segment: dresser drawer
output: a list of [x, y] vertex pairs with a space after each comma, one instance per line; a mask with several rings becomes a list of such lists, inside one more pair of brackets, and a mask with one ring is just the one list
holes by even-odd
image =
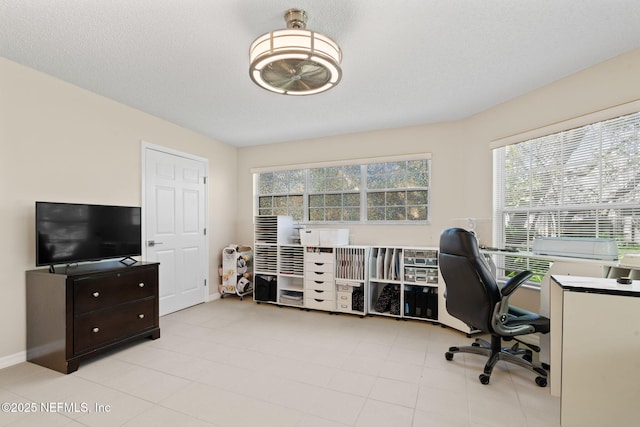
[[343, 312], [351, 312], [353, 311], [351, 302], [346, 302], [338, 300], [337, 302], [336, 300], [336, 311]]
[[305, 280], [304, 285], [304, 286], [306, 290], [329, 291], [333, 291], [334, 289], [334, 282], [332, 281], [321, 281]]
[[335, 308], [335, 301], [331, 300], [326, 300], [305, 296], [305, 308], [321, 310], [329, 311], [333, 311]]
[[352, 300], [352, 293], [350, 292], [337, 292], [336, 295], [336, 301], [339, 303], [347, 303], [351, 308]]
[[313, 271], [318, 272], [323, 272], [334, 273], [334, 269], [335, 265], [333, 262], [315, 262], [305, 261], [305, 272], [309, 272]]
[[157, 277], [154, 269], [140, 269], [135, 271], [106, 275], [99, 275], [73, 280], [74, 304], [74, 314], [82, 314], [110, 306], [145, 298], [155, 295], [155, 290], [157, 286]]
[[146, 299], [120, 305], [74, 317], [74, 353], [78, 353], [116, 341], [153, 327], [156, 315], [155, 311], [156, 303], [155, 298], [151, 297]]
[[315, 250], [312, 248], [308, 248], [305, 255], [305, 261], [307, 262], [330, 263], [334, 263], [334, 254], [332, 249], [327, 249], [325, 252], [325, 249], [319, 250]]
[[313, 289], [305, 289], [305, 298], [307, 297], [313, 299], [320, 300], [324, 300], [335, 301], [335, 296], [334, 292], [330, 291], [319, 290]]
[[334, 280], [334, 276], [333, 272], [327, 272], [309, 271], [305, 271], [305, 275], [304, 276], [305, 280], [318, 281], [332, 281]]

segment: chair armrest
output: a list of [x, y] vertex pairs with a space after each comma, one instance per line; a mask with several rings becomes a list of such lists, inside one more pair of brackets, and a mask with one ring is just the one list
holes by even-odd
[[515, 276], [508, 280], [502, 288], [501, 290], [501, 294], [503, 297], [507, 297], [511, 295], [516, 289], [528, 280], [534, 274], [530, 271], [522, 271]]
[[509, 299], [512, 293], [532, 276], [532, 272], [528, 271], [523, 271], [518, 274], [507, 281], [501, 290], [502, 300], [494, 308], [492, 324], [494, 330], [499, 334], [503, 336], [514, 336], [533, 333], [535, 329], [532, 325], [527, 325], [507, 326], [507, 322], [509, 317]]

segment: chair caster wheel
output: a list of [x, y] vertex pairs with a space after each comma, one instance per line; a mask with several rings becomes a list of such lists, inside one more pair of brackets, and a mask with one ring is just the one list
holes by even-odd
[[453, 353], [450, 352], [446, 352], [445, 355], [445, 359], [449, 361], [451, 361], [453, 358]]
[[480, 344], [477, 342], [473, 342], [471, 345], [471, 346], [476, 347], [480, 347]]
[[532, 361], [532, 356], [528, 354], [524, 354], [526, 355], [523, 355], [523, 359], [528, 362], [531, 363]]
[[482, 384], [485, 385], [489, 384], [490, 380], [490, 376], [483, 373], [479, 375], [479, 379]]
[[535, 380], [536, 384], [540, 387], [546, 387], [547, 385], [547, 378], [539, 376], [535, 378]]

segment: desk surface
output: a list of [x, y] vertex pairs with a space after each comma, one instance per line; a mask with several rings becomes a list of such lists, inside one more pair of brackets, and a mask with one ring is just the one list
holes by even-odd
[[600, 278], [562, 275], [552, 275], [552, 279], [562, 288], [567, 291], [595, 293], [627, 296], [640, 297], [640, 280], [633, 280], [631, 284], [626, 285], [617, 283], [616, 279], [608, 278]]

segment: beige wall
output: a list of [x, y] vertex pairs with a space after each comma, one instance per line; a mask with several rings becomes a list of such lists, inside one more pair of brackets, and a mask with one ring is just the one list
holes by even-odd
[[[17, 355], [25, 350], [25, 270], [35, 268], [34, 201], [38, 200], [104, 204], [141, 205], [141, 140], [209, 159], [209, 217], [210, 283], [218, 284], [216, 255], [229, 243], [234, 241], [236, 188], [234, 178], [237, 149], [224, 144], [4, 59], [0, 60], [0, 206], [0, 234], [2, 241], [0, 260], [0, 359]], [[228, 201], [224, 209], [219, 208], [221, 201]], [[211, 292], [217, 292], [217, 286], [210, 286]]]

